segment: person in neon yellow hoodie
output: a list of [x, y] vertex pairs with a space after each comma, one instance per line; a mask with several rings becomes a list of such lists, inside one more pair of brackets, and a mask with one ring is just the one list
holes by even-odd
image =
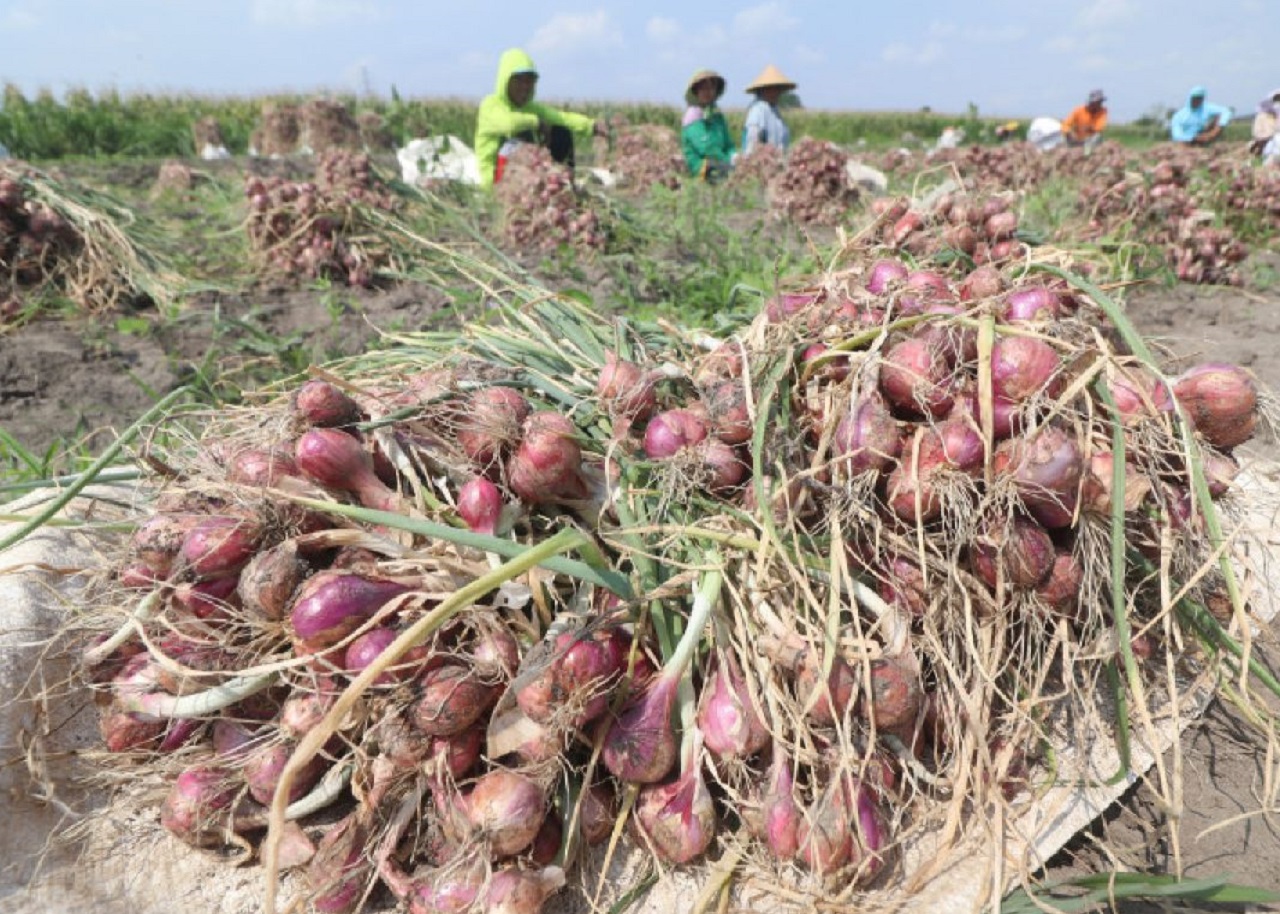
[[488, 187], [500, 178], [500, 152], [506, 143], [533, 142], [547, 146], [554, 160], [573, 166], [573, 134], [584, 136], [594, 133], [604, 135], [604, 125], [585, 115], [555, 109], [534, 100], [538, 73], [531, 57], [521, 49], [514, 48], [504, 51], [500, 59], [494, 92], [483, 99], [479, 107], [474, 145], [482, 186]]

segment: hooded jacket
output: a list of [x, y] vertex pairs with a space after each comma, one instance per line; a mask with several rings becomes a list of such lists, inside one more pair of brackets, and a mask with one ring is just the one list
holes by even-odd
[[531, 99], [520, 108], [513, 105], [506, 90], [511, 76], [519, 72], [537, 72], [530, 55], [519, 49], [507, 49], [500, 58], [494, 92], [482, 100], [479, 107], [474, 145], [482, 186], [487, 187], [493, 184], [499, 149], [507, 139], [527, 131], [537, 131], [540, 123], [563, 126], [576, 134], [590, 134], [595, 120], [585, 115], [555, 109]]
[[[1186, 104], [1173, 115], [1170, 124], [1171, 139], [1176, 142], [1191, 142], [1206, 126], [1212, 116], [1217, 115], [1218, 126], [1225, 127], [1231, 119], [1231, 111], [1227, 107], [1210, 103], [1207, 99], [1205, 87], [1197, 86], [1190, 90]], [[1198, 96], [1203, 99], [1199, 109], [1192, 108], [1191, 99]]]

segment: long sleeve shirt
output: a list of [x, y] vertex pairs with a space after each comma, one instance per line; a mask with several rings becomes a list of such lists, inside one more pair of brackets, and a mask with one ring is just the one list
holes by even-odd
[[773, 145], [784, 151], [788, 146], [790, 141], [789, 129], [774, 106], [761, 99], [757, 99], [748, 108], [743, 134], [742, 152], [745, 157], [758, 145]]

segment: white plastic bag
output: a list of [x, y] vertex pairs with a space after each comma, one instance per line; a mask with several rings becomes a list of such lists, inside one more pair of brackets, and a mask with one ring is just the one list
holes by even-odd
[[403, 179], [406, 183], [416, 184], [424, 180], [446, 180], [478, 185], [481, 181], [475, 152], [455, 135], [412, 139], [396, 153]]
[[228, 159], [232, 156], [225, 146], [206, 143], [203, 147], [200, 154], [201, 159], [206, 161], [223, 160]]
[[1047, 150], [1055, 148], [1064, 142], [1061, 121], [1057, 119], [1048, 117], [1039, 117], [1031, 121], [1027, 133], [1027, 140], [1041, 150]]

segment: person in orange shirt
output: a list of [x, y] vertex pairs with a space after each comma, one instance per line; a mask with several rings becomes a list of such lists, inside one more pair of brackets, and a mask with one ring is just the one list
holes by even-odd
[[1071, 146], [1093, 146], [1100, 142], [1107, 123], [1107, 110], [1105, 106], [1105, 96], [1101, 90], [1094, 90], [1089, 93], [1086, 103], [1075, 108], [1063, 122], [1061, 127], [1066, 143]]

